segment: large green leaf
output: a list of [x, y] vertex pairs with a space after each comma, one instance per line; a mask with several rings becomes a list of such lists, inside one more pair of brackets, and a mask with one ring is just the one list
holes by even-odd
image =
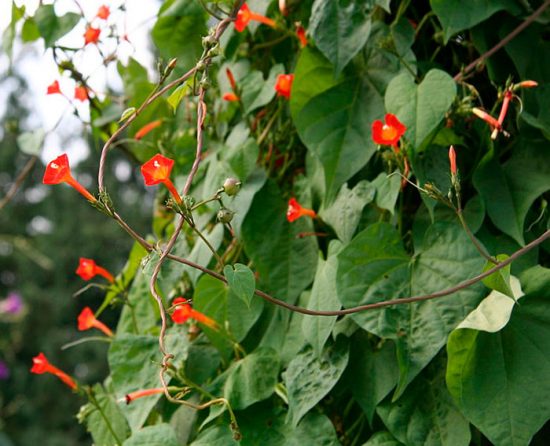
[[70, 13], [58, 17], [55, 12], [53, 5], [42, 5], [35, 11], [34, 20], [42, 37], [44, 40], [46, 48], [53, 46], [55, 42], [74, 28], [81, 18], [80, 14]]
[[397, 116], [399, 120], [405, 124], [407, 128], [405, 135], [417, 150], [423, 142], [444, 118], [456, 95], [456, 85], [452, 78], [446, 72], [436, 69], [432, 69], [426, 75], [420, 84], [416, 85], [411, 74], [403, 73], [393, 79], [388, 86], [385, 97], [385, 105], [388, 112]]
[[317, 46], [332, 63], [336, 74], [340, 73], [350, 61], [363, 47], [369, 37], [371, 26], [370, 11], [373, 2], [349, 2], [326, 0], [315, 0], [312, 9], [309, 26], [311, 34]]
[[271, 68], [267, 79], [265, 81], [262, 74], [260, 71], [253, 71], [241, 80], [242, 97], [241, 98], [245, 112], [248, 113], [269, 103], [275, 96], [276, 92], [274, 88], [277, 76], [284, 73], [284, 66], [278, 63]]
[[[337, 254], [340, 250], [342, 246], [340, 242], [336, 241], [332, 241], [329, 246], [328, 256], [326, 261], [320, 260], [318, 264], [316, 273], [308, 304], [308, 309], [315, 310], [325, 310], [323, 311], [337, 310], [341, 308], [341, 304], [336, 295], [336, 285]], [[313, 347], [317, 355], [320, 356], [323, 348], [329, 336], [336, 321], [336, 316], [324, 317], [304, 315], [302, 323], [302, 329], [303, 335], [306, 339]]]
[[226, 265], [224, 269], [224, 275], [231, 290], [238, 297], [248, 306], [250, 306], [250, 302], [254, 296], [255, 286], [255, 282], [254, 273], [245, 265], [238, 263], [234, 265]]
[[184, 70], [189, 68], [196, 63], [202, 52], [201, 36], [207, 35], [206, 20], [207, 16], [204, 10], [199, 3], [186, 0], [167, 0], [162, 6], [159, 11], [157, 20], [152, 30], [152, 37], [156, 46], [160, 51], [163, 57], [167, 58], [178, 57], [178, 70]]
[[95, 400], [99, 406], [99, 410], [94, 404], [88, 403], [80, 409], [78, 417], [80, 422], [85, 422], [87, 430], [91, 435], [95, 444], [102, 445], [119, 444], [129, 436], [129, 429], [125, 418], [120, 409], [121, 405], [99, 384], [95, 384], [92, 389]]
[[173, 428], [167, 424], [159, 424], [152, 426], [148, 426], [136, 432], [128, 439], [123, 444], [123, 446], [178, 446], [179, 444]]
[[288, 420], [295, 427], [302, 417], [320, 401], [334, 386], [341, 376], [347, 366], [349, 355], [349, 345], [346, 337], [340, 336], [335, 343], [325, 347], [322, 356], [318, 358], [311, 346], [305, 346], [289, 364], [284, 376], [284, 380], [287, 387], [289, 404]]
[[275, 390], [275, 387], [278, 381], [279, 367], [279, 357], [275, 350], [267, 348], [260, 348], [255, 351], [233, 365], [228, 376], [224, 386], [224, 396], [229, 402], [232, 408], [239, 410], [243, 409], [257, 402], [265, 399], [271, 396]]
[[[273, 182], [268, 181], [265, 185], [255, 196], [251, 207], [242, 225], [242, 233], [245, 244], [245, 250], [248, 256], [253, 260], [255, 269], [259, 274], [259, 287], [281, 299], [291, 302], [295, 301], [299, 295], [312, 281], [315, 273], [317, 261], [317, 245], [314, 237], [297, 238], [298, 233], [312, 231], [312, 225], [310, 220], [302, 218], [290, 224], [286, 219], [287, 203], [282, 199], [281, 192]], [[265, 237], [268, 230], [269, 237]]]
[[513, 13], [519, 12], [518, 3], [513, 0], [494, 0], [490, 1], [474, 0], [451, 1], [447, 0], [429, 0], [434, 12], [440, 20], [444, 30], [444, 41], [446, 44], [450, 37], [456, 33], [471, 27], [485, 20], [495, 13], [502, 10], [507, 10]]
[[367, 442], [362, 445], [364, 446], [402, 446], [402, 443], [395, 439], [391, 433], [384, 431], [380, 431], [382, 432], [378, 432], [371, 436]]
[[359, 171], [368, 161], [375, 152], [375, 146], [371, 138], [370, 131], [371, 124], [381, 113], [383, 109], [382, 97], [368, 77], [349, 79], [313, 97], [295, 116], [295, 125], [302, 140], [306, 146], [321, 162], [323, 166], [328, 198], [333, 197], [345, 181]]
[[550, 189], [550, 157], [545, 156], [546, 142], [523, 140], [515, 149], [510, 159], [502, 167], [495, 158], [492, 152], [488, 153], [475, 171], [473, 182], [483, 199], [489, 216], [496, 227], [514, 239], [521, 245], [525, 245], [523, 228], [526, 215], [534, 201], [542, 194]]
[[398, 440], [409, 446], [468, 446], [470, 442], [470, 431], [468, 422], [457, 408], [445, 386], [445, 369], [441, 354], [422, 374], [415, 379], [400, 398], [393, 403], [389, 397], [377, 407], [377, 412], [388, 429]]
[[508, 323], [502, 330], [493, 333], [484, 331], [486, 326], [484, 321], [475, 328], [457, 329], [451, 333], [448, 343], [447, 383], [449, 390], [463, 413], [494, 445], [528, 445], [533, 436], [550, 417], [550, 382], [548, 378], [550, 373], [550, 321], [549, 288], [550, 283], [547, 279], [545, 287], [522, 298], [520, 305], [515, 305]]

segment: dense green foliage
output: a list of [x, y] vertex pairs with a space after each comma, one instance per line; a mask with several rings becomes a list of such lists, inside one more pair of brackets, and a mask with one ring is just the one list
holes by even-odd
[[[276, 20], [274, 27], [252, 21], [242, 33], [230, 24], [217, 43], [207, 27], [215, 23], [208, 12], [224, 15], [243, 2], [219, 1], [164, 0], [151, 35], [161, 58], [179, 60], [173, 72], [162, 62], [155, 80], [134, 60], [116, 65], [124, 85], [124, 101], [92, 97], [91, 118], [96, 151], [89, 162], [97, 165], [102, 144], [127, 120], [131, 122], [117, 148], [137, 166], [159, 152], [175, 161], [172, 179], [181, 192], [194, 162], [198, 137], [205, 136], [200, 166], [180, 212], [187, 219], [171, 253], [210, 269], [206, 272], [167, 258], [154, 281], [156, 266], [180, 219], [163, 186], [159, 189], [145, 249], [136, 242], [123, 268], [113, 262], [97, 240], [97, 260], [119, 274], [102, 301], [87, 301], [94, 310], [107, 305], [119, 318], [106, 355], [110, 372], [99, 380], [81, 379], [82, 407], [78, 416], [97, 445], [367, 445], [511, 445], [544, 444], [545, 424], [550, 418], [550, 280], [548, 239], [493, 275], [443, 296], [339, 315], [305, 315], [265, 300], [254, 289], [267, 293], [287, 305], [315, 311], [331, 311], [440, 292], [481, 274], [548, 231], [547, 199], [550, 188], [550, 124], [547, 105], [549, 92], [548, 11], [477, 69], [460, 74], [463, 68], [514, 30], [541, 2], [501, 0], [491, 2], [440, 0], [425, 2], [375, 0], [249, 1], [250, 10]], [[12, 28], [5, 32], [4, 45], [16, 34], [16, 22], [38, 29], [22, 38], [52, 45], [77, 22], [72, 13], [58, 18], [46, 4], [31, 17], [15, 9]], [[398, 146], [375, 144], [372, 124], [391, 112], [407, 127]], [[217, 322], [160, 323], [179, 295], [192, 300], [193, 309]], [[103, 237], [125, 237], [114, 221], [90, 208], [80, 196], [72, 206], [71, 223], [92, 218], [106, 228]], [[125, 394], [160, 387], [159, 371], [164, 360], [160, 339], [171, 356], [164, 372], [174, 402], [157, 393], [122, 404]], [[133, 216], [116, 194], [111, 170], [106, 171], [107, 189], [117, 210], [141, 235], [146, 217]], [[507, 94], [514, 94], [505, 120], [495, 129], [471, 113], [474, 106], [497, 116]], [[183, 75], [200, 57], [203, 66], [136, 114], [152, 92]], [[319, 215], [289, 222], [285, 216], [291, 196]], [[56, 241], [77, 258], [77, 242], [59, 239], [79, 236], [55, 226]], [[275, 92], [278, 75], [295, 74], [289, 99]], [[219, 191], [227, 177], [236, 177], [243, 183], [236, 197]], [[138, 141], [133, 138], [144, 125], [159, 118], [163, 124]], [[230, 226], [216, 220], [220, 205], [235, 213]], [[451, 175], [448, 153], [451, 143], [457, 152], [458, 174]], [[207, 110], [202, 135], [196, 121], [203, 95]], [[57, 195], [41, 203], [54, 209], [61, 216], [64, 211]], [[295, 21], [307, 29], [307, 46], [299, 45]], [[513, 87], [525, 79], [538, 82], [538, 88]], [[32, 388], [57, 384], [36, 376]], [[63, 198], [76, 192], [52, 185]], [[239, 101], [224, 101], [222, 96], [233, 90]], [[154, 287], [165, 310], [161, 311], [150, 288]], [[69, 286], [55, 290], [67, 300]], [[237, 86], [232, 87], [226, 70], [233, 72]], [[206, 406], [198, 411], [180, 402]], [[78, 66], [66, 71], [78, 79]], [[108, 167], [118, 149], [109, 150]], [[190, 197], [200, 204], [191, 210]], [[35, 287], [48, 286], [38, 278]], [[286, 17], [278, 7], [286, 3]]]

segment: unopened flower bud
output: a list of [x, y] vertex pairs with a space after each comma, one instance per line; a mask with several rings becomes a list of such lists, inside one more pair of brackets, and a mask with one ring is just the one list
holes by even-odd
[[223, 185], [224, 192], [229, 196], [233, 196], [237, 194], [240, 189], [241, 183], [238, 179], [232, 177], [228, 177], [225, 181]]
[[208, 48], [212, 47], [216, 42], [215, 36], [209, 35], [202, 38], [202, 43], [203, 47]]
[[231, 222], [233, 218], [234, 214], [235, 213], [225, 208], [221, 208], [218, 212], [217, 214], [217, 218], [220, 222], [225, 224]]
[[177, 59], [175, 58], [174, 58], [170, 60], [164, 70], [163, 75], [164, 77], [168, 77], [174, 69], [175, 68], [177, 63]]

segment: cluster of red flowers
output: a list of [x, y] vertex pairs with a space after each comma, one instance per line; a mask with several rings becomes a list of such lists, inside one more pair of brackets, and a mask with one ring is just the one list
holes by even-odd
[[[74, 98], [81, 101], [85, 101], [89, 99], [89, 93], [87, 88], [83, 85], [77, 85], [74, 89]], [[60, 86], [59, 81], [55, 79], [47, 88], [47, 95], [59, 94], [65, 96], [62, 92]]]
[[[84, 35], [84, 45], [93, 44], [97, 44], [99, 41], [101, 30], [100, 28], [92, 26], [90, 23], [86, 28]], [[107, 5], [103, 5], [99, 8], [95, 18], [100, 20], [107, 21], [110, 15], [110, 9]]]

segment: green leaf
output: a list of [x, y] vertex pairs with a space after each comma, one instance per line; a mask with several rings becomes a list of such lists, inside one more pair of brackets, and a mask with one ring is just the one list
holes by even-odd
[[[159, 387], [159, 364], [161, 360], [161, 354], [159, 350], [158, 338], [154, 336], [124, 334], [117, 335], [111, 344], [108, 354], [108, 359], [113, 385], [117, 398], [122, 398], [127, 394], [134, 391], [151, 388]], [[157, 394], [136, 400], [129, 404], [121, 407], [130, 427], [134, 433], [140, 429], [161, 395]]]
[[56, 41], [65, 35], [74, 28], [81, 18], [80, 14], [72, 13], [68, 13], [59, 17], [55, 14], [54, 5], [42, 5], [37, 10], [34, 16], [34, 20], [39, 31], [44, 40], [46, 48], [52, 47]]
[[367, 442], [362, 445], [364, 446], [402, 446], [402, 443], [395, 439], [390, 433], [385, 431], [380, 431], [382, 432], [378, 432], [371, 436]]
[[[322, 310], [326, 311], [337, 310], [341, 309], [341, 304], [337, 297], [336, 288], [337, 255], [343, 245], [337, 240], [330, 241], [328, 252], [327, 261], [319, 260], [316, 273], [307, 308], [311, 310]], [[305, 338], [313, 347], [319, 357], [329, 336], [336, 321], [336, 316], [330, 316], [324, 317], [304, 315], [302, 323], [302, 331]]]
[[275, 97], [276, 92], [274, 88], [277, 76], [284, 73], [284, 66], [281, 64], [277, 64], [271, 68], [267, 79], [264, 81], [263, 74], [259, 71], [253, 71], [243, 78], [240, 84], [242, 91], [241, 99], [244, 107], [245, 113], [249, 113], [254, 110], [267, 104]]
[[389, 397], [377, 407], [377, 412], [385, 425], [395, 438], [407, 445], [419, 445], [466, 446], [470, 444], [470, 431], [468, 422], [457, 408], [445, 385], [445, 369], [441, 354], [424, 372], [415, 379], [400, 398], [393, 403]]
[[129, 430], [128, 425], [120, 409], [121, 405], [114, 400], [113, 396], [106, 392], [100, 384], [93, 385], [92, 391], [101, 411], [96, 408], [92, 403], [88, 403], [82, 406], [78, 415], [79, 422], [85, 422], [87, 430], [91, 435], [95, 444], [102, 445], [119, 444], [129, 436]]
[[514, 239], [521, 245], [525, 245], [523, 230], [525, 218], [533, 202], [542, 194], [550, 189], [550, 159], [544, 152], [547, 143], [540, 141], [534, 141], [522, 140], [514, 149], [512, 156], [502, 167], [491, 152], [486, 155], [474, 173], [473, 181], [474, 185], [483, 199], [489, 216], [496, 227]]
[[21, 38], [24, 43], [29, 43], [35, 41], [40, 38], [40, 32], [33, 17], [29, 17], [24, 21], [23, 26], [21, 30]]
[[506, 10], [515, 14], [520, 12], [517, 2], [510, 0], [485, 1], [473, 0], [463, 0], [459, 2], [444, 0], [430, 0], [431, 7], [441, 22], [444, 32], [444, 43], [446, 44], [451, 36], [461, 31], [472, 27], [488, 18], [495, 13], [502, 10]]
[[[255, 196], [249, 211], [242, 225], [242, 233], [245, 251], [250, 259], [254, 262], [255, 268], [259, 275], [259, 283], [258, 287], [288, 302], [294, 302], [304, 289], [312, 282], [316, 269], [318, 248], [315, 238], [311, 237], [297, 238], [299, 232], [309, 232], [313, 230], [310, 219], [302, 218], [290, 224], [286, 219], [287, 202], [282, 198], [279, 188], [269, 180]], [[270, 231], [267, 238], [263, 229]]]
[[389, 393], [397, 385], [398, 375], [398, 369], [394, 343], [386, 340], [381, 347], [373, 347], [366, 332], [359, 331], [352, 337], [350, 354], [349, 375], [355, 384], [351, 388], [352, 395], [365, 413], [371, 425], [376, 407]]
[[305, 346], [289, 364], [285, 373], [283, 374], [288, 393], [289, 408], [288, 419], [292, 426], [296, 426], [302, 417], [320, 401], [334, 386], [341, 376], [347, 366], [349, 355], [349, 345], [347, 339], [341, 336], [335, 342], [325, 348], [321, 357], [317, 357], [311, 346]]
[[[505, 267], [499, 270], [487, 277], [482, 280], [482, 283], [489, 288], [500, 292], [514, 299], [514, 294], [510, 285], [510, 270], [511, 266], [510, 264]], [[487, 261], [483, 269], [483, 272], [487, 271], [493, 268], [495, 265], [493, 262]], [[505, 254], [496, 255], [496, 259], [499, 263], [505, 260], [510, 257]]]
[[167, 424], [158, 424], [153, 426], [148, 426], [136, 432], [128, 439], [123, 444], [123, 446], [177, 446], [180, 444], [177, 439], [173, 428]]
[[395, 211], [395, 207], [401, 188], [401, 178], [396, 170], [391, 176], [383, 172], [378, 175], [372, 183], [372, 184], [376, 189], [376, 204], [379, 208], [388, 210], [393, 215]]
[[19, 147], [22, 152], [28, 155], [37, 156], [41, 153], [45, 137], [45, 133], [43, 129], [39, 129], [32, 132], [27, 132], [20, 134], [17, 138], [17, 143]]
[[188, 92], [190, 88], [190, 81], [188, 81], [174, 89], [167, 99], [168, 104], [170, 105], [174, 113], [175, 114], [180, 103], [185, 96]]
[[226, 265], [224, 269], [224, 275], [226, 278], [230, 289], [250, 308], [250, 303], [254, 295], [255, 287], [255, 280], [254, 273], [245, 265], [237, 263], [234, 266]]
[[280, 364], [278, 355], [276, 351], [272, 349], [261, 347], [233, 365], [230, 371], [224, 386], [224, 396], [229, 402], [232, 408], [238, 410], [244, 409], [252, 404], [270, 397], [274, 393], [275, 387], [278, 381], [278, 377]]
[[338, 1], [316, 0], [312, 7], [309, 29], [318, 47], [332, 63], [336, 74], [340, 73], [355, 55], [364, 47], [370, 34], [371, 26], [370, 11], [372, 7], [371, 2], [344, 2]]
[[425, 139], [433, 132], [443, 119], [446, 113], [453, 102], [456, 95], [456, 85], [452, 78], [446, 72], [436, 69], [432, 69], [426, 75], [421, 83], [417, 86], [410, 74], [403, 73], [393, 79], [388, 86], [385, 96], [385, 105], [388, 112], [394, 114], [407, 128], [405, 135], [416, 149], [420, 148]]
[[123, 111], [120, 118], [118, 122], [121, 123], [123, 122], [135, 114], [136, 110], [136, 108], [134, 107], [129, 107]]
[[19, 20], [24, 17], [25, 10], [25, 6], [18, 7], [13, 0], [11, 6], [11, 19], [8, 26], [7, 26], [2, 35], [2, 48], [6, 53], [11, 61], [13, 53], [13, 46], [15, 38], [16, 30], [16, 25]]
[[202, 49], [201, 37], [207, 34], [206, 22], [207, 16], [205, 12], [199, 3], [186, 0], [169, 0], [164, 2], [159, 11], [157, 20], [152, 30], [152, 37], [156, 47], [158, 48], [162, 56], [167, 59], [175, 57], [178, 58], [178, 70], [185, 70], [194, 65], [201, 55], [203, 48]]
[[550, 374], [550, 309], [548, 292], [550, 284], [547, 280], [545, 288], [539, 293], [529, 294], [522, 298], [520, 305], [515, 305], [509, 322], [501, 331], [493, 333], [471, 329], [457, 329], [451, 333], [448, 343], [447, 385], [461, 411], [492, 443], [505, 446], [529, 444], [533, 436], [550, 417], [550, 382], [547, 378]]
[[321, 162], [324, 170], [328, 201], [330, 202], [342, 185], [367, 163], [375, 151], [375, 146], [372, 140], [370, 127], [373, 121], [380, 115], [383, 108], [381, 95], [367, 76], [347, 80], [313, 97], [295, 116], [295, 125], [302, 140], [310, 152], [316, 156]]
[[376, 190], [374, 185], [362, 179], [351, 191], [345, 183], [341, 188], [333, 203], [327, 208], [321, 210], [319, 214], [323, 221], [331, 225], [340, 240], [345, 243], [349, 242], [352, 238], [360, 221], [363, 209], [368, 203], [372, 202], [376, 194]]
[[214, 425], [211, 427], [202, 431], [199, 435], [189, 446], [237, 446], [241, 443], [237, 441], [233, 438], [233, 435], [227, 423], [222, 425]]

